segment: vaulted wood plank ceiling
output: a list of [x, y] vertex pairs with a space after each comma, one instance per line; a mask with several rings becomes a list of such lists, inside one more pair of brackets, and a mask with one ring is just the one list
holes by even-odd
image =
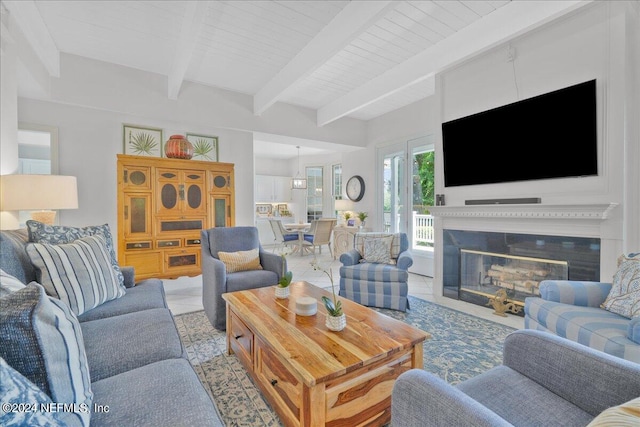
[[506, 43], [522, 34], [586, 5], [590, 1], [452, 1], [84, 1], [27, 1], [2, 1], [21, 29], [51, 76], [59, 74], [59, 54], [65, 52], [168, 76], [167, 97], [178, 99], [183, 81], [190, 81], [248, 94], [254, 97], [254, 113], [259, 115], [276, 102], [284, 102], [317, 110], [319, 127], [345, 116], [368, 120], [433, 94], [435, 75], [479, 53]]

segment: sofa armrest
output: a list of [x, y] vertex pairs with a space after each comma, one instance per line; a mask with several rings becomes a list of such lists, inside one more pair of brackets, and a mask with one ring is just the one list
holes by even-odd
[[412, 369], [400, 375], [394, 385], [392, 393], [391, 427], [465, 426], [511, 426], [509, 423], [489, 409], [435, 375], [419, 369]]
[[360, 254], [357, 250], [353, 249], [347, 252], [343, 253], [340, 257], [340, 260], [344, 267], [345, 266], [349, 266], [356, 265], [360, 262], [361, 256]]
[[635, 343], [640, 344], [640, 317], [635, 317], [630, 320], [628, 328], [627, 337], [632, 341]]
[[124, 286], [127, 288], [131, 288], [135, 286], [135, 270], [133, 266], [121, 266], [120, 269], [123, 275], [124, 279]]
[[408, 251], [404, 251], [398, 256], [396, 265], [398, 269], [407, 270], [413, 263], [413, 259], [411, 253]]
[[546, 280], [541, 282], [539, 288], [541, 298], [545, 300], [578, 306], [593, 307], [599, 307], [605, 300], [611, 289], [611, 283], [583, 281], [553, 280]]
[[640, 396], [640, 365], [605, 353], [549, 333], [535, 330], [519, 330], [506, 337], [504, 345], [503, 364], [536, 382], [555, 394], [579, 407], [594, 417], [609, 407], [618, 405]]
[[[272, 271], [277, 274], [278, 280], [279, 281], [283, 273], [282, 257], [280, 255], [264, 251], [260, 251], [259, 255], [260, 257], [260, 262], [264, 270]], [[286, 272], [287, 264], [285, 259], [285, 270]]]

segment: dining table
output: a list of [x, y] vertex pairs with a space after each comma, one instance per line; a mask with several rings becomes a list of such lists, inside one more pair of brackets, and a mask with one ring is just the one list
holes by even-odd
[[288, 231], [293, 233], [294, 232], [298, 233], [297, 245], [294, 250], [294, 253], [299, 251], [301, 257], [304, 255], [304, 234], [309, 231], [311, 224], [309, 223], [290, 223], [288, 224], [283, 224], [283, 227]]

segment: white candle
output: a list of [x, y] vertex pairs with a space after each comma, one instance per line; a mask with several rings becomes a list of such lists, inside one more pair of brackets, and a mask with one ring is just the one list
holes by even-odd
[[303, 316], [309, 316], [313, 315], [317, 313], [317, 302], [315, 298], [309, 297], [301, 297], [296, 300], [296, 314]]

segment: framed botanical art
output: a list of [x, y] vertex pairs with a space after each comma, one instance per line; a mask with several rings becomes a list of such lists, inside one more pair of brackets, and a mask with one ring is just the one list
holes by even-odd
[[212, 161], [218, 161], [218, 136], [206, 136], [187, 133], [186, 136], [187, 140], [193, 145], [194, 149], [193, 160]]
[[144, 156], [162, 157], [163, 149], [163, 134], [162, 129], [144, 127], [133, 125], [123, 124], [123, 134], [124, 154]]

